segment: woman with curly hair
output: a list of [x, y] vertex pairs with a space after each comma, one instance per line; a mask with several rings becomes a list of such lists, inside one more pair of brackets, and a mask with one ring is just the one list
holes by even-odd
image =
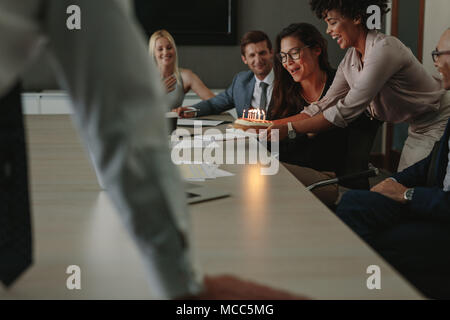
[[[291, 118], [293, 129], [298, 133], [316, 133], [335, 127], [345, 127], [366, 110], [376, 119], [393, 123], [407, 122], [410, 124], [408, 138], [403, 149], [398, 170], [401, 170], [417, 162], [425, 157], [442, 135], [450, 113], [449, 102], [444, 99], [444, 91], [441, 81], [428, 74], [422, 65], [402, 42], [393, 36], [387, 36], [375, 30], [369, 30], [366, 22], [369, 17], [366, 9], [372, 5], [377, 5], [382, 15], [388, 11], [387, 0], [311, 0], [310, 5], [315, 14], [327, 23], [327, 33], [336, 40], [341, 49], [348, 49], [338, 68], [334, 81], [327, 93], [321, 100], [306, 107], [302, 113]], [[272, 125], [271, 129], [279, 129], [281, 140], [288, 135], [288, 128], [285, 123]]]
[[[323, 97], [327, 92], [333, 82], [336, 70], [331, 67], [328, 58], [327, 42], [316, 27], [308, 23], [293, 23], [282, 30], [277, 36], [275, 45], [276, 59], [274, 59], [274, 70], [275, 78], [271, 105], [268, 112], [268, 118], [276, 123], [286, 123], [285, 119], [298, 114], [307, 106]], [[361, 119], [356, 120], [352, 125], [346, 128], [337, 128], [311, 136], [301, 135], [291, 136], [279, 143], [280, 160], [287, 169], [306, 186], [319, 181], [333, 178], [337, 175], [343, 175], [350, 172], [346, 172], [348, 136], [350, 133], [348, 129], [355, 124], [365, 125], [366, 131], [371, 131], [372, 141], [379, 126], [368, 126], [362, 121], [369, 121], [365, 115], [361, 115]], [[334, 204], [338, 196], [337, 185], [317, 189], [313, 192], [321, 201], [330, 206]], [[358, 181], [358, 186], [362, 188], [366, 181]], [[357, 171], [366, 168], [351, 168]], [[354, 163], [360, 160], [357, 156]]]

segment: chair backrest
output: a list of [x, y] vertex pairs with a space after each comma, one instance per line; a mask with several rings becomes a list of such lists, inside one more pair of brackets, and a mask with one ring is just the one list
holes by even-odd
[[[382, 123], [381, 121], [374, 119], [370, 119], [366, 114], [362, 114], [359, 118], [349, 124], [347, 128], [347, 151], [345, 163], [337, 175], [345, 175], [367, 170], [368, 168], [370, 152], [371, 152], [376, 135]], [[369, 189], [369, 182], [367, 178], [363, 178], [346, 182], [341, 184], [345, 187], [353, 189]]]

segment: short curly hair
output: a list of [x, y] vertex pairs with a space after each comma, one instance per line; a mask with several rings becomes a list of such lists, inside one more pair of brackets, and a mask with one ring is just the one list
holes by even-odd
[[390, 10], [388, 7], [389, 0], [321, 0], [310, 0], [311, 11], [314, 11], [318, 18], [322, 19], [326, 17], [328, 11], [332, 10], [336, 10], [340, 12], [344, 17], [351, 19], [361, 19], [363, 27], [365, 27], [365, 23], [370, 16], [367, 12], [367, 8], [372, 5], [377, 5], [381, 10], [382, 15], [386, 14]]

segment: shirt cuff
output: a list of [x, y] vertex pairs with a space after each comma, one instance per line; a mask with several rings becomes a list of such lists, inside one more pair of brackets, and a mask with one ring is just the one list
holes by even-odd
[[393, 181], [398, 183], [397, 179], [396, 179], [393, 177], [389, 177], [386, 179], [390, 179], [393, 180]]
[[324, 114], [325, 119], [332, 123], [338, 127], [344, 128], [347, 126], [347, 122], [342, 115], [339, 110], [337, 106], [338, 106], [340, 102], [338, 102], [338, 104], [323, 111], [323, 116]]
[[301, 113], [304, 113], [311, 117], [312, 117], [321, 112], [321, 110], [316, 104], [312, 104], [306, 107], [305, 107]]

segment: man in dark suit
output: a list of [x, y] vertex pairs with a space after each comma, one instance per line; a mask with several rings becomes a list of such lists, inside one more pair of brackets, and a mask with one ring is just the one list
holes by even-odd
[[[346, 193], [343, 197], [337, 209], [337, 215], [342, 220], [426, 295], [435, 298], [450, 298], [450, 255], [447, 250], [450, 243], [450, 119], [443, 136], [428, 157], [385, 180], [368, 191], [353, 190]], [[442, 76], [445, 89], [450, 91], [450, 28], [443, 34], [436, 49], [432, 54], [435, 65]]]
[[213, 114], [218, 114], [236, 107], [237, 116], [241, 118], [243, 110], [251, 107], [263, 109], [266, 111], [270, 101], [272, 92], [274, 75], [272, 67], [273, 51], [271, 42], [267, 34], [261, 31], [249, 31], [243, 37], [240, 44], [242, 61], [248, 66], [250, 70], [241, 72], [236, 75], [227, 90], [210, 99], [201, 102], [189, 107], [182, 107], [175, 109], [181, 117], [186, 117], [203, 116]]

